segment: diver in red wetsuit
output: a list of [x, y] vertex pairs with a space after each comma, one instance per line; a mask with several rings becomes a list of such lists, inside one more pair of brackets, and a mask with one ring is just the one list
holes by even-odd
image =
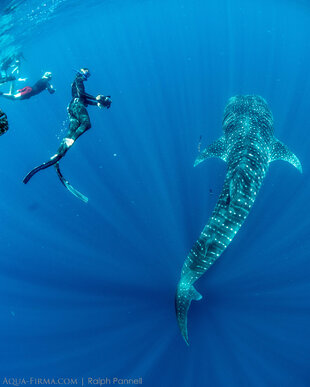
[[44, 90], [46, 89], [51, 94], [55, 93], [55, 89], [54, 88], [50, 83], [50, 81], [52, 77], [52, 73], [50, 72], [45, 72], [41, 79], [35, 83], [32, 87], [28, 86], [25, 87], [21, 89], [17, 90], [17, 92], [13, 94], [0, 92], [0, 96], [1, 95], [6, 98], [12, 100], [22, 100], [31, 98], [31, 97], [40, 93]]

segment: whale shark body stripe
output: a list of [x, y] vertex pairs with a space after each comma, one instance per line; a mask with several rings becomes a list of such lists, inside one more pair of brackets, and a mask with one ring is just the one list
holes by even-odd
[[187, 321], [187, 314], [191, 301], [200, 299], [193, 285], [215, 261], [223, 252], [232, 240], [245, 220], [254, 202], [268, 169], [269, 162], [280, 159], [289, 162], [301, 171], [301, 165], [297, 157], [283, 144], [274, 137], [273, 118], [265, 100], [258, 96], [237, 96], [230, 99], [224, 113], [223, 126], [224, 135], [204, 150], [195, 161], [195, 166], [210, 157], [218, 157], [227, 162], [227, 172], [222, 191], [211, 217], [192, 248], [183, 266], [180, 280], [177, 289], [175, 302], [177, 319], [183, 337], [188, 344]]

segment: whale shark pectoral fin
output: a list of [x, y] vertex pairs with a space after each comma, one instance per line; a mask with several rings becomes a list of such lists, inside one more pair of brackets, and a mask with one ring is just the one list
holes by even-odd
[[195, 289], [193, 285], [189, 285], [185, 283], [181, 280], [178, 285], [178, 286], [175, 298], [175, 306], [177, 319], [180, 330], [183, 337], [187, 345], [189, 345], [187, 326], [187, 313], [190, 306], [192, 299], [197, 301], [201, 299], [202, 295]]
[[293, 165], [295, 167], [302, 173], [302, 167], [301, 163], [298, 158], [294, 153], [290, 151], [288, 147], [280, 141], [279, 140], [275, 140], [272, 146], [271, 151], [270, 162], [277, 160], [281, 160], [286, 161]]
[[194, 163], [194, 166], [196, 166], [203, 161], [208, 158], [214, 157], [218, 157], [225, 161], [227, 156], [226, 153], [226, 148], [225, 139], [223, 135], [222, 137], [217, 140], [204, 149], [204, 151], [199, 154], [196, 159]]

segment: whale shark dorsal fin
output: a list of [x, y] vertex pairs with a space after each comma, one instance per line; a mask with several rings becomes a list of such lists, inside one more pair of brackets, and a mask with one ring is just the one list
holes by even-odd
[[290, 151], [288, 147], [280, 141], [276, 139], [275, 140], [272, 145], [270, 155], [270, 162], [277, 160], [281, 160], [289, 162], [291, 164], [295, 167], [302, 173], [302, 166], [298, 158], [294, 153]]
[[204, 149], [204, 151], [199, 154], [196, 159], [194, 163], [194, 166], [196, 166], [206, 159], [213, 157], [218, 157], [225, 161], [227, 156], [226, 151], [226, 145], [224, 136], [223, 136], [217, 140]]

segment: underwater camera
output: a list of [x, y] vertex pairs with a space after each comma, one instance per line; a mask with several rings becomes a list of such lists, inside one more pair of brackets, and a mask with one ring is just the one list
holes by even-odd
[[110, 96], [106, 96], [106, 97], [102, 95], [98, 95], [96, 98], [96, 99], [98, 102], [98, 106], [101, 107], [106, 107], [108, 109], [110, 108], [112, 101]]

